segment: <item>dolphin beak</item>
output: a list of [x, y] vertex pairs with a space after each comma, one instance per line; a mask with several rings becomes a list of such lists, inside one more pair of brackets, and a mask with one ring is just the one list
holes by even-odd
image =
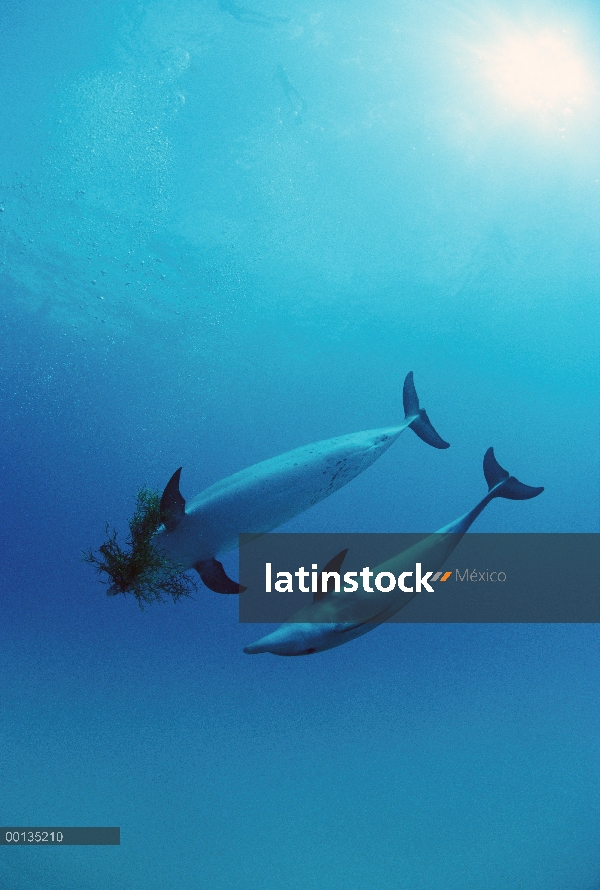
[[243, 651], [247, 654], [258, 654], [267, 652], [276, 655], [292, 655], [297, 654], [303, 649], [302, 640], [298, 640], [294, 632], [297, 626], [284, 624], [272, 632], [261, 638], [255, 642], [245, 647]]
[[[265, 652], [281, 656], [292, 656], [313, 654], [320, 649], [319, 642], [319, 635], [316, 631], [316, 626], [309, 623], [299, 623], [293, 624], [285, 623], [274, 631], [255, 642], [245, 647], [243, 651], [247, 654], [257, 654]], [[328, 625], [321, 626], [328, 629]]]
[[269, 651], [266, 647], [260, 645], [260, 641], [255, 643], [248, 646], [244, 647], [243, 652], [247, 654], [258, 654], [263, 653]]

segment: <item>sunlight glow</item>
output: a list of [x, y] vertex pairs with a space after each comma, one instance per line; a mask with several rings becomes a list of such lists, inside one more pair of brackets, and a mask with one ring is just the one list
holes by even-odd
[[570, 115], [576, 106], [583, 104], [591, 94], [591, 80], [580, 57], [563, 33], [547, 31], [534, 36], [522, 32], [512, 34], [496, 46], [478, 52], [478, 56], [486, 64], [487, 73], [500, 99], [506, 104], [523, 111], [552, 112]]

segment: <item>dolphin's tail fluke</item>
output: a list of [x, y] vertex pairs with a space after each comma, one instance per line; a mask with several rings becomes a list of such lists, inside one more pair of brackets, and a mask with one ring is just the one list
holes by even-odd
[[544, 491], [544, 487], [533, 487], [523, 484], [501, 467], [495, 458], [493, 448], [489, 447], [484, 456], [483, 465], [484, 473], [491, 498], [500, 497], [515, 500], [524, 500], [534, 498]]
[[433, 427], [424, 409], [420, 408], [419, 401], [414, 384], [413, 376], [413, 372], [409, 372], [405, 378], [403, 390], [403, 398], [405, 418], [413, 417], [415, 418], [409, 425], [412, 430], [424, 441], [428, 444], [439, 449], [445, 449], [449, 447], [449, 443], [445, 442], [439, 435]]

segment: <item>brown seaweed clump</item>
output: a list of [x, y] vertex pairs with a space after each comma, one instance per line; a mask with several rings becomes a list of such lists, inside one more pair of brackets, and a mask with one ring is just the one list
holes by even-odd
[[94, 567], [97, 573], [107, 576], [102, 582], [108, 585], [107, 596], [132, 593], [136, 598], [141, 609], [145, 604], [164, 601], [165, 596], [177, 601], [184, 596], [188, 596], [197, 589], [195, 581], [183, 572], [181, 566], [176, 565], [153, 544], [153, 537], [162, 523], [159, 492], [143, 487], [136, 494], [136, 510], [129, 524], [129, 535], [126, 542], [128, 548], [124, 551], [117, 542], [117, 532], [106, 525], [107, 540], [98, 548], [98, 555], [91, 550], [83, 555], [83, 560]]

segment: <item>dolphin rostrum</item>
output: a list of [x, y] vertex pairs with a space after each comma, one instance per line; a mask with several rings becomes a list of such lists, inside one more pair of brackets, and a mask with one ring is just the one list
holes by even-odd
[[[512, 476], [497, 463], [492, 447], [484, 455], [483, 468], [489, 492], [472, 510], [373, 570], [375, 576], [384, 571], [399, 578], [399, 587], [385, 592], [378, 590], [367, 591], [365, 583], [359, 583], [357, 591], [350, 593], [321, 590], [314, 594], [313, 602], [295, 614], [273, 632], [243, 649], [246, 654], [254, 654], [268, 652], [281, 656], [307, 655], [339, 646], [372, 630], [402, 609], [418, 593], [418, 585], [411, 588], [401, 587], [403, 574], [412, 574], [418, 562], [434, 572], [438, 571], [477, 517], [494, 498], [499, 497], [514, 500], [526, 500], [537, 496], [545, 489], [525, 485]], [[347, 551], [343, 551], [324, 568], [322, 576], [327, 572], [338, 572]], [[327, 577], [329, 585], [333, 579]]]
[[243, 588], [227, 576], [216, 556], [236, 548], [240, 532], [259, 535], [270, 531], [337, 491], [369, 466], [388, 449], [408, 426], [424, 441], [435, 448], [444, 449], [450, 447], [433, 428], [425, 411], [420, 408], [411, 371], [404, 380], [403, 397], [405, 420], [397, 426], [360, 432], [307, 445], [254, 465], [213, 485], [198, 495], [187, 505], [179, 490], [181, 467], [172, 476], [163, 493], [160, 504], [162, 524], [153, 541], [181, 570], [195, 568], [206, 586], [215, 592], [227, 594], [239, 593]]

